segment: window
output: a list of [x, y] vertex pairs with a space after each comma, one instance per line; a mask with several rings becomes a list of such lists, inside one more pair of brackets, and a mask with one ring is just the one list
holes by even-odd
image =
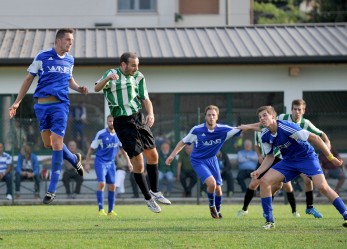
[[180, 14], [190, 15], [203, 14], [219, 14], [219, 0], [180, 0], [179, 3], [179, 10]]
[[156, 0], [119, 0], [118, 3], [118, 8], [119, 12], [151, 12], [156, 11]]
[[[306, 109], [304, 117], [310, 120], [314, 125], [325, 133], [326, 133], [329, 138], [334, 149], [340, 152], [346, 152], [346, 146], [347, 134], [346, 132], [347, 114], [346, 108], [347, 104], [347, 91], [317, 91], [315, 92], [303, 92], [303, 98], [307, 104]], [[290, 112], [290, 106], [288, 112]]]

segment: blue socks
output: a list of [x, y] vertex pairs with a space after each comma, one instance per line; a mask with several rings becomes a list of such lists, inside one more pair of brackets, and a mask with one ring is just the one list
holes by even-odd
[[98, 205], [99, 211], [102, 209], [104, 209], [104, 192], [99, 190], [96, 192], [96, 193]]
[[77, 162], [77, 159], [75, 155], [71, 153], [71, 152], [64, 143], [63, 146], [63, 159], [67, 160], [67, 161], [72, 164], [71, 165], [75, 166]]
[[207, 196], [209, 201], [209, 206], [211, 207], [216, 206], [216, 211], [219, 212], [220, 212], [220, 210], [222, 202], [222, 196], [218, 196], [214, 193], [216, 192], [211, 193], [207, 192]]
[[113, 209], [115, 204], [115, 192], [113, 191], [108, 191], [108, 210], [109, 214]]
[[52, 156], [52, 162], [51, 171], [52, 171], [50, 184], [49, 185], [48, 192], [53, 193], [57, 192], [56, 191], [60, 175], [62, 170], [63, 158], [63, 151], [61, 150], [59, 151], [53, 151]]
[[347, 210], [346, 206], [340, 197], [338, 197], [332, 202], [334, 203], [332, 203], [339, 212], [343, 217], [346, 221], [347, 219]]
[[[108, 213], [109, 213], [114, 209], [115, 201], [115, 192], [113, 191], [108, 191]], [[99, 189], [96, 193], [98, 205], [99, 211], [102, 209], [104, 209], [104, 191], [100, 191]]]
[[209, 206], [212, 207], [216, 205], [215, 202], [215, 192], [211, 193], [207, 192], [207, 196], [209, 201]]
[[216, 194], [215, 199], [215, 203], [217, 212], [219, 213], [220, 211], [221, 206], [222, 202], [222, 196], [217, 196]]
[[272, 213], [272, 197], [264, 197], [266, 198], [261, 198], [261, 202], [263, 210], [263, 215], [267, 222], [274, 222], [273, 214]]

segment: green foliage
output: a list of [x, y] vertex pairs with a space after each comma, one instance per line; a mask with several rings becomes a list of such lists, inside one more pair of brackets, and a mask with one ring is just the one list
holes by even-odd
[[279, 0], [254, 0], [254, 24], [289, 24], [293, 23], [314, 22], [347, 22], [347, 0], [315, 0], [309, 1], [314, 7], [312, 13], [305, 13], [300, 11], [299, 7], [303, 0], [291, 0], [287, 1]]
[[298, 205], [298, 210], [302, 215], [301, 219], [292, 217], [289, 206], [274, 204], [274, 213], [276, 220], [276, 228], [272, 230], [265, 230], [261, 227], [264, 223], [260, 204], [250, 205], [249, 214], [243, 218], [236, 218], [236, 212], [242, 206], [225, 204], [222, 209], [224, 217], [222, 220], [213, 220], [210, 216], [207, 205], [174, 205], [170, 206], [162, 206], [162, 213], [156, 214], [149, 211], [145, 205], [126, 205], [116, 206], [118, 218], [111, 220], [106, 217], [97, 218], [97, 206], [5, 206], [1, 206], [0, 248], [28, 248], [69, 248], [73, 249], [80, 248], [197, 248], [291, 248], [346, 248], [347, 244], [346, 229], [342, 227], [342, 218], [332, 205], [317, 205], [317, 207], [324, 215], [324, 219], [315, 219], [311, 216], [304, 215], [304, 205]]
[[295, 5], [293, 0], [289, 0], [287, 4], [280, 8], [275, 5], [276, 4], [270, 3], [260, 3], [256, 1], [254, 3], [254, 22], [257, 24], [288, 24], [304, 22], [308, 20], [308, 16], [299, 10], [298, 6]]
[[317, 0], [318, 9], [312, 13], [312, 17], [315, 22], [347, 22], [347, 1], [345, 0]]

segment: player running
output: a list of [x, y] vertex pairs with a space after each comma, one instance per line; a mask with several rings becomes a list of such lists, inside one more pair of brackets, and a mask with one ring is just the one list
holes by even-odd
[[210, 105], [205, 108], [205, 118], [206, 122], [202, 124], [193, 127], [189, 133], [180, 141], [178, 143], [173, 151], [167, 159], [165, 164], [170, 165], [175, 156], [187, 145], [194, 144], [192, 153], [191, 154], [191, 163], [194, 170], [200, 178], [202, 182], [207, 185], [207, 195], [209, 202], [210, 213], [213, 219], [218, 219], [222, 218], [221, 210], [222, 198], [222, 187], [221, 189], [222, 181], [218, 161], [216, 156], [226, 140], [234, 136], [239, 136], [241, 132], [240, 129], [226, 125], [218, 124], [217, 122], [219, 114], [219, 107], [212, 105]]

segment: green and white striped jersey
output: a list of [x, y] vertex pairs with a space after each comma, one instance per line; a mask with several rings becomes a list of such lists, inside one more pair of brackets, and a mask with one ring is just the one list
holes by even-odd
[[[264, 158], [266, 157], [265, 150], [264, 151], [263, 145], [261, 141], [261, 131], [256, 131], [255, 134], [255, 145], [258, 146], [259, 146], [260, 150], [261, 153]], [[283, 158], [282, 157], [280, 151], [277, 147], [275, 147], [273, 153], [275, 157]]]
[[298, 124], [301, 128], [306, 130], [316, 135], [320, 136], [324, 133], [322, 131], [312, 124], [310, 120], [303, 118], [297, 122], [293, 121], [291, 115], [289, 114], [281, 114], [277, 116], [278, 121], [279, 120], [285, 120]]
[[138, 112], [142, 107], [141, 100], [149, 99], [149, 97], [147, 89], [144, 75], [138, 71], [132, 76], [131, 75], [127, 76], [124, 75], [119, 68], [107, 70], [103, 75], [97, 82], [97, 83], [101, 81], [111, 74], [117, 74], [119, 78], [116, 80], [111, 80], [107, 83], [103, 89], [103, 92], [106, 99], [107, 100], [111, 115], [114, 117], [129, 116]]

